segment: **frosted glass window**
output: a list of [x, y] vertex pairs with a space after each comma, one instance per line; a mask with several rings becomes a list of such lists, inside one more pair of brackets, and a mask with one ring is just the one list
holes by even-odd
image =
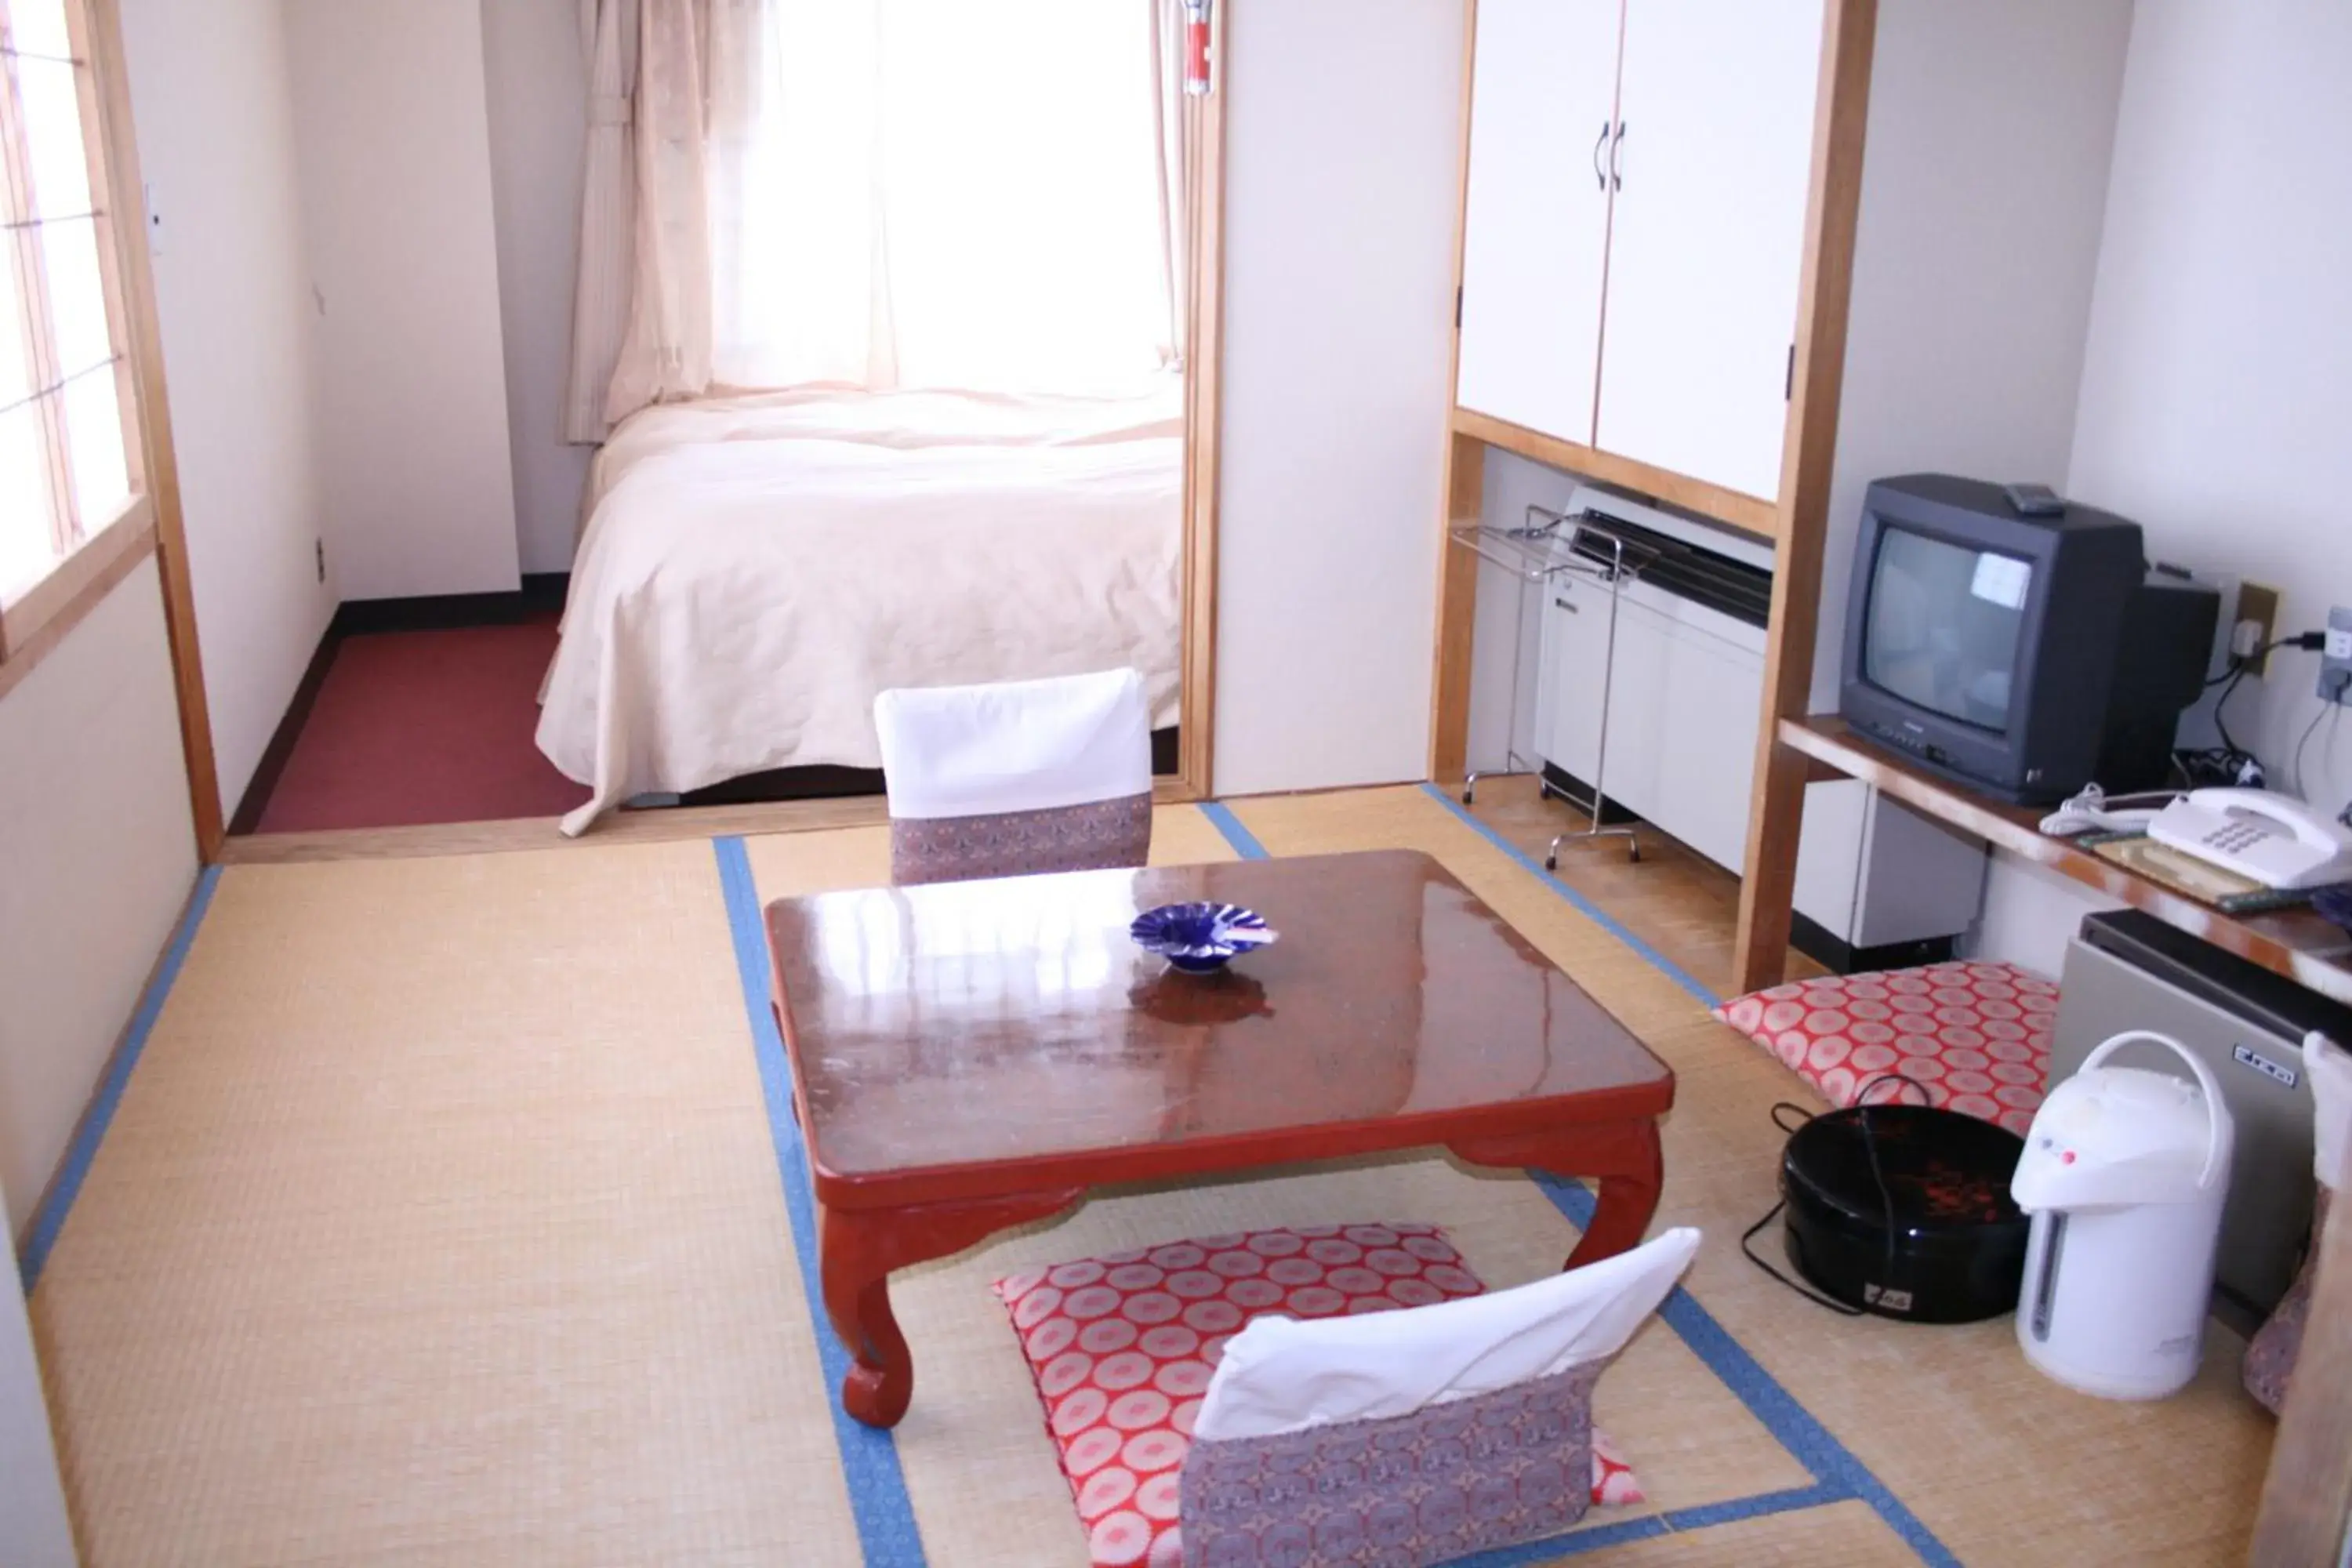
[[64, 391], [64, 408], [78, 514], [85, 530], [96, 530], [110, 521], [130, 495], [121, 413], [115, 373], [111, 366], [102, 366], [68, 381]]
[[65, 12], [65, 0], [9, 0], [10, 44], [14, 52], [26, 56], [67, 59], [71, 55], [70, 37]]
[[45, 219], [79, 216], [92, 211], [86, 149], [82, 139], [78, 68], [68, 61], [19, 58], [15, 67], [33, 178], [35, 216]]
[[0, 412], [0, 603], [6, 600], [47, 574], [56, 561], [50, 530], [44, 428], [39, 405], [27, 402]]
[[0, 306], [6, 307], [0, 313], [0, 409], [28, 399], [35, 385], [23, 322], [14, 302], [20, 298], [17, 283], [16, 247], [0, 237]]
[[41, 228], [58, 375], [63, 380], [110, 361], [112, 352], [94, 220], [82, 218], [42, 224]]
[[104, 247], [115, 242], [103, 183], [92, 179], [92, 153], [100, 146], [94, 120], [86, 121], [90, 63], [74, 49], [85, 0], [0, 0], [0, 607], [14, 603], [93, 534], [115, 521], [132, 495], [126, 403], [112, 322], [120, 314]]

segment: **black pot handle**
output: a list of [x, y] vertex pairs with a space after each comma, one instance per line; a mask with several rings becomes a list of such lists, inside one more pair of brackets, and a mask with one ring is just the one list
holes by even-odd
[[[1918, 1092], [1922, 1108], [1933, 1108], [1933, 1096], [1927, 1087], [1915, 1079], [1891, 1070], [1878, 1074], [1864, 1081], [1855, 1096], [1854, 1105], [1858, 1108], [1867, 1105], [1870, 1092], [1882, 1083], [1891, 1082], [1908, 1086]], [[1881, 1103], [1899, 1104], [1899, 1100]]]

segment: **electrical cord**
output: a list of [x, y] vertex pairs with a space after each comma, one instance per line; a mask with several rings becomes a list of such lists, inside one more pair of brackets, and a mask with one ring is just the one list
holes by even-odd
[[2193, 788], [2210, 783], [2261, 788], [2265, 783], [2263, 767], [2255, 754], [2239, 744], [2229, 730], [2226, 709], [2245, 679], [2271, 652], [2289, 648], [2318, 652], [2326, 647], [2326, 630], [2318, 629], [2272, 639], [2247, 655], [2231, 655], [2221, 674], [2207, 679], [2204, 689], [2223, 688], [2211, 710], [2215, 728], [2222, 742], [2221, 747], [2177, 751], [2173, 761], [2185, 784]]
[[2236, 755], [2252, 756], [2242, 748], [2239, 747], [2228, 730], [2225, 714], [2226, 707], [2251, 668], [2252, 661], [2249, 660], [2240, 664], [2215, 705], [2213, 715], [2215, 726], [2226, 752]]
[[[1883, 1211], [1885, 1252], [1881, 1288], [1888, 1288], [1896, 1275], [1898, 1226], [1893, 1192], [1879, 1158], [1876, 1132], [1870, 1124], [1868, 1095], [1882, 1083], [1896, 1083], [1897, 1104], [1903, 1084], [1919, 1092], [1923, 1105], [1932, 1105], [1932, 1096], [1917, 1079], [1891, 1071], [1874, 1076], [1857, 1089], [1854, 1106], [1860, 1136]], [[1816, 1304], [1848, 1317], [1868, 1316], [1868, 1309], [1838, 1300], [1789, 1277], [1756, 1253], [1750, 1243], [1787, 1208], [1786, 1192], [1740, 1238], [1740, 1249], [1749, 1261], [1771, 1278]], [[1777, 1102], [1769, 1112], [1773, 1121], [1783, 1131], [1794, 1133], [1815, 1118], [1801, 1107], [1790, 1102]], [[1782, 1111], [1793, 1112], [1801, 1119], [1794, 1128], [1782, 1119]]]
[[2209, 678], [2204, 684], [2209, 689], [2241, 677], [2273, 651], [2291, 647], [2309, 651], [2321, 651], [2326, 646], [2326, 631], [2321, 629], [2273, 639], [2245, 656], [2231, 655], [2221, 674]]
[[2307, 801], [2311, 798], [2304, 769], [2305, 751], [2323, 721], [2332, 714], [2339, 714], [2347, 686], [2352, 684], [2352, 673], [2339, 675], [2333, 689], [2323, 699], [2322, 707], [2315, 714], [2299, 739], [2293, 754], [2292, 777], [2294, 793]]
[[[2058, 837], [2071, 837], [2094, 831], [2133, 832], [2144, 830], [2164, 806], [2178, 797], [2180, 792], [2170, 788], [2128, 793], [2109, 797], [2098, 784], [2093, 782], [2039, 822], [2039, 832]], [[2146, 801], [2153, 804], [2144, 806], [2129, 804]]]

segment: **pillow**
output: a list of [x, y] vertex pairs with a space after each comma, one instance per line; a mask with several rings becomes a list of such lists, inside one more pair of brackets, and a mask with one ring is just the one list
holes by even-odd
[[[1171, 1568], [1181, 1562], [1180, 1479], [1201, 1405], [1228, 1341], [1252, 1319], [1270, 1314], [1304, 1318], [1356, 1315], [1477, 1296], [1486, 1289], [1438, 1227], [1425, 1224], [1299, 1227], [1212, 1237], [1025, 1270], [993, 1283], [1019, 1337], [1096, 1565]], [[1592, 1501], [1605, 1506], [1645, 1500], [1633, 1471], [1597, 1430], [1592, 1440]]]
[[[1836, 1107], [1852, 1106], [1864, 1085], [1882, 1073], [1897, 1072], [1918, 1082], [1932, 1104], [1986, 1120], [2024, 1136], [2046, 1090], [2058, 986], [2006, 962], [1967, 961], [1790, 983], [1735, 999], [1714, 1009], [1714, 1016], [1742, 1032], [1806, 1079]], [[1874, 1099], [1912, 1098], [1900, 1085], [1876, 1089]]]

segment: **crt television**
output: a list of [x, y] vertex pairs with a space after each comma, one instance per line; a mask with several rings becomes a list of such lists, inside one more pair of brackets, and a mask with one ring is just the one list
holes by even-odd
[[2164, 784], [2179, 714], [2200, 691], [2219, 611], [2216, 591], [2144, 563], [2141, 528], [2124, 519], [2072, 502], [2052, 516], [2018, 512], [1999, 484], [1925, 473], [1879, 480], [1868, 488], [1857, 543], [1843, 648], [1841, 712], [1863, 734], [1899, 749], [1931, 771], [2015, 803], [2038, 804], [2063, 799], [2095, 779], [2112, 793]]

